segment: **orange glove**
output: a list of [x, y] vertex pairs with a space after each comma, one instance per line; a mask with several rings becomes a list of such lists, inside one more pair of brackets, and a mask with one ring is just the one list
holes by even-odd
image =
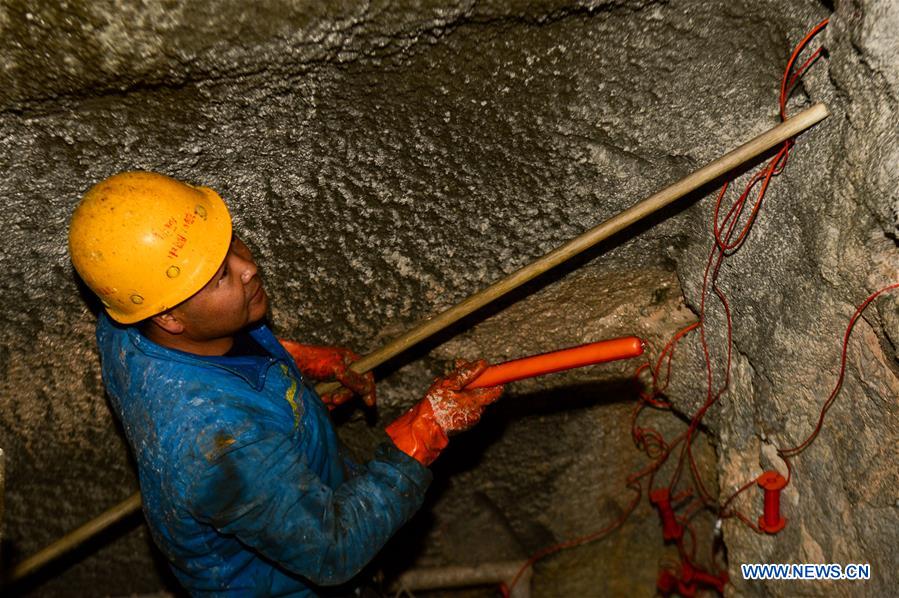
[[373, 373], [359, 374], [348, 367], [360, 357], [348, 348], [307, 345], [284, 339], [278, 340], [292, 357], [301, 373], [312, 380], [321, 381], [337, 380], [345, 387], [321, 397], [322, 401], [331, 409], [346, 402], [355, 394], [360, 395], [367, 406], [374, 406], [376, 402], [376, 394]]
[[503, 386], [497, 386], [466, 390], [465, 386], [479, 376], [488, 366], [487, 361], [468, 362], [456, 360], [456, 370], [445, 377], [435, 379], [425, 396], [405, 414], [388, 426], [385, 430], [398, 448], [424, 465], [432, 463], [448, 443], [448, 435], [470, 429], [478, 422], [485, 407], [498, 399], [503, 390]]

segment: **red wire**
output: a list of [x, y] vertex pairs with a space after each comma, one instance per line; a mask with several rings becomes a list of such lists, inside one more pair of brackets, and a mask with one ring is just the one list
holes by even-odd
[[[783, 171], [793, 142], [789, 139], [766, 167], [751, 178], [744, 191], [731, 207], [720, 226], [718, 222], [721, 203], [728, 187], [726, 182], [719, 194], [715, 206], [713, 225], [715, 245], [710, 252], [703, 281], [700, 305], [700, 332], [703, 355], [706, 367], [707, 395], [706, 401], [692, 418], [676, 469], [669, 484], [672, 491], [679, 480], [685, 461], [689, 461], [694, 480], [701, 497], [713, 503], [712, 497], [705, 488], [691, 451], [693, 435], [710, 407], [722, 396], [729, 386], [732, 357], [732, 319], [729, 304], [725, 295], [717, 285], [717, 278], [724, 259], [735, 252], [744, 242], [756, 218], [771, 179]], [[704, 327], [706, 302], [709, 284], [724, 309], [727, 328], [726, 346], [727, 354], [724, 370], [724, 380], [716, 394], [714, 390], [712, 362]], [[798, 56], [813, 37], [828, 24], [826, 19], [811, 30], [795, 48], [786, 66], [782, 79], [780, 97], [780, 113], [782, 120], [786, 119], [786, 102], [800, 76], [821, 54], [820, 48], [813, 53], [791, 77], [791, 72]], [[761, 186], [750, 214], [735, 241], [731, 241], [735, 228], [744, 210], [747, 196], [760, 181]], [[727, 228], [722, 236], [721, 228]]]
[[863, 312], [872, 301], [884, 292], [899, 288], [899, 282], [885, 286], [868, 296], [856, 309], [846, 328], [842, 343], [839, 375], [833, 390], [821, 409], [817, 424], [812, 433], [799, 445], [791, 448], [778, 450], [778, 454], [784, 459], [798, 455], [811, 445], [821, 431], [825, 417], [835, 400], [842, 386], [845, 375], [848, 346], [850, 335], [857, 321]]
[[781, 86], [780, 95], [780, 115], [782, 120], [786, 120], [786, 103], [795, 81], [804, 73], [805, 69], [809, 67], [813, 61], [820, 53], [820, 49], [814, 53], [812, 57], [799, 69], [794, 77], [790, 79], [788, 85], [788, 74], [791, 70], [798, 56], [812, 38], [816, 36], [829, 23], [829, 19], [824, 19], [811, 30], [806, 35], [795, 48], [787, 64]]
[[[784, 171], [794, 141], [786, 140], [778, 152], [763, 169], [751, 177], [744, 190], [719, 223], [721, 205], [730, 182], [724, 184], [716, 200], [713, 221], [714, 244], [710, 252], [705, 271], [701, 296], [699, 321], [680, 329], [664, 347], [654, 366], [649, 360], [635, 371], [635, 380], [645, 370], [649, 371], [651, 379], [650, 391], [641, 393], [631, 417], [631, 433], [634, 444], [652, 460], [646, 467], [628, 476], [625, 485], [637, 493], [623, 514], [607, 526], [593, 533], [545, 548], [532, 555], [519, 570], [509, 585], [500, 587], [507, 598], [525, 570], [539, 560], [558, 551], [600, 539], [623, 525], [642, 499], [642, 478], [649, 476], [648, 487], [652, 488], [654, 475], [667, 461], [672, 451], [682, 442], [678, 464], [669, 484], [672, 495], [685, 461], [689, 461], [691, 473], [700, 496], [679, 519], [691, 536], [690, 560], [695, 559], [696, 535], [689, 521], [703, 506], [713, 506], [721, 518], [737, 517], [756, 532], [762, 533], [756, 524], [737, 510], [728, 511], [728, 507], [735, 498], [754, 484], [755, 480], [746, 483], [719, 506], [704, 486], [691, 450], [693, 435], [708, 410], [726, 391], [729, 385], [732, 360], [732, 317], [728, 300], [716, 283], [724, 259], [734, 254], [744, 243], [760, 211], [762, 202], [772, 178]], [[687, 429], [669, 444], [657, 430], [637, 426], [638, 416], [646, 406], [670, 410], [671, 404], [662, 397], [671, 379], [673, 355], [677, 343], [687, 334], [699, 328], [706, 373], [707, 394], [705, 403], [693, 416]], [[706, 299], [711, 289], [724, 309], [727, 328], [724, 379], [717, 392], [713, 392], [714, 380], [711, 355], [704, 329]], [[829, 23], [827, 18], [813, 28], [794, 49], [783, 74], [779, 97], [780, 119], [787, 120], [786, 103], [796, 84], [805, 72], [823, 53], [820, 47], [793, 73], [793, 67], [797, 58], [811, 39]], [[803, 444], [785, 452], [804, 450], [820, 430], [823, 418], [842, 382], [845, 363], [845, 341], [842, 366], [837, 388], [823, 408], [818, 427]], [[745, 210], [748, 197], [758, 183], [760, 187], [748, 217], [734, 240], [734, 232]], [[688, 558], [681, 539], [677, 542], [681, 558]], [[862, 309], [878, 294], [887, 289], [882, 289], [864, 303]], [[847, 336], [859, 313], [851, 321]], [[688, 489], [681, 496], [687, 496], [693, 493]], [[664, 364], [664, 377], [660, 376]]]
[[756, 480], [750, 480], [733, 493], [724, 503], [721, 507], [721, 518], [728, 517], [727, 512], [727, 508], [732, 501], [740, 494], [749, 488], [756, 483]]

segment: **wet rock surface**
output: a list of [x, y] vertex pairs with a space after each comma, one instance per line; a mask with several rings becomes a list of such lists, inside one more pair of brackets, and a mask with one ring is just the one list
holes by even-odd
[[[151, 169], [216, 188], [230, 205], [237, 229], [257, 254], [272, 300], [272, 322], [283, 336], [371, 350], [438, 310], [448, 307], [776, 123], [779, 75], [795, 42], [830, 11], [825, 2], [465, 2], [302, 3], [272, 0], [239, 7], [180, 2], [70, 4], [36, 9], [22, 1], [0, 7], [0, 193], [8, 207], [0, 217], [0, 330], [0, 446], [6, 455], [3, 561], [22, 558], [137, 490], [132, 463], [102, 391], [90, 308], [74, 279], [64, 246], [68, 217], [89, 185], [121, 169]], [[703, 478], [724, 497], [765, 469], [783, 467], [773, 448], [796, 445], [810, 433], [838, 374], [840, 340], [853, 310], [869, 293], [897, 278], [899, 221], [896, 3], [859, 0], [839, 3], [821, 39], [830, 53], [811, 70], [789, 106], [793, 113], [815, 101], [827, 102], [833, 116], [799, 138], [787, 168], [772, 184], [750, 238], [720, 276], [734, 317], [734, 360], [729, 391], [709, 414], [697, 450]], [[377, 561], [387, 569], [525, 557], [540, 548], [594, 531], [614, 520], [631, 499], [623, 478], [645, 461], [628, 437], [632, 366], [618, 363], [516, 384], [476, 430], [456, 439], [438, 463], [428, 506]], [[504, 359], [612, 336], [639, 333], [658, 351], [680, 326], [695, 320], [711, 237], [713, 190], [708, 188], [582, 256], [383, 368], [379, 414], [338, 414], [343, 439], [362, 456], [381, 438], [377, 430], [413, 402], [453, 357]], [[783, 503], [789, 526], [778, 536], [760, 536], [733, 519], [723, 525], [734, 595], [794, 595], [795, 582], [742, 582], [740, 562], [871, 562], [869, 582], [804, 582], [805, 595], [887, 595], [896, 584], [899, 482], [896, 475], [899, 304], [893, 294], [871, 304], [851, 337], [844, 386], [815, 444], [798, 458]], [[535, 570], [535, 595], [652, 595], [658, 565], [668, 557], [656, 515], [644, 502], [621, 529], [598, 542], [550, 557]], [[127, 533], [127, 525], [40, 579], [39, 595], [117, 595], [173, 588], [142, 527]], [[681, 415], [695, 412], [706, 394], [700, 344], [694, 334], [679, 345], [669, 394]], [[723, 311], [711, 302], [705, 326], [720, 377], [724, 336]], [[648, 417], [669, 438], [684, 429], [683, 418], [656, 412]], [[753, 519], [762, 507], [754, 488], [734, 503]], [[696, 525], [706, 547], [714, 520], [704, 515]]]

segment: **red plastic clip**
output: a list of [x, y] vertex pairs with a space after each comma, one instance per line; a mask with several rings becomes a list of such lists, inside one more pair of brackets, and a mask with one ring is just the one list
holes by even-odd
[[662, 596], [667, 597], [675, 593], [685, 598], [690, 598], [696, 595], [696, 584], [686, 584], [673, 573], [667, 569], [662, 568], [659, 572], [657, 579], [657, 587], [658, 591]]
[[659, 592], [665, 596], [670, 595], [675, 589], [677, 585], [678, 579], [672, 572], [667, 569], [661, 568], [657, 578], [657, 588]]
[[729, 577], [727, 571], [723, 571], [718, 575], [714, 575], [700, 568], [693, 565], [685, 559], [682, 564], [682, 582], [687, 585], [694, 585], [698, 584], [715, 589], [719, 594], [724, 594], [724, 588], [728, 581]]
[[757, 483], [764, 491], [764, 512], [758, 521], [759, 527], [765, 532], [769, 534], [775, 534], [780, 531], [785, 527], [787, 520], [780, 515], [780, 497], [782, 489], [787, 485], [786, 479], [779, 472], [769, 470], [762, 473], [757, 479]]
[[675, 593], [685, 598], [690, 598], [695, 596], [697, 589], [695, 584], [690, 583], [686, 583], [680, 579], [673, 573], [667, 569], [662, 568], [659, 572], [657, 579], [657, 588], [659, 593], [663, 596], [668, 597]]
[[677, 521], [670, 503], [670, 493], [668, 487], [662, 487], [651, 491], [649, 497], [652, 504], [656, 506], [662, 519], [663, 531], [663, 538], [666, 540], [676, 540], [681, 538], [683, 534], [683, 528]]

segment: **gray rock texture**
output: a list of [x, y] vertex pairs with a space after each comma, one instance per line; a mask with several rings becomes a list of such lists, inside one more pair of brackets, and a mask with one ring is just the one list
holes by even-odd
[[[830, 52], [811, 69], [789, 104], [791, 113], [823, 100], [833, 116], [799, 137], [787, 167], [772, 183], [750, 237], [722, 270], [719, 283], [731, 302], [734, 350], [729, 390], [709, 412], [695, 444], [699, 475], [720, 501], [765, 469], [784, 467], [775, 448], [797, 445], [810, 433], [837, 378], [842, 335], [855, 308], [872, 291], [899, 279], [899, 111], [899, 5], [888, 0], [753, 2], [747, 0], [432, 2], [173, 1], [39, 3], [11, 0], [0, 5], [0, 194], [7, 207], [0, 216], [0, 446], [6, 455], [2, 531], [4, 564], [26, 556], [137, 490], [133, 464], [104, 396], [93, 338], [94, 316], [67, 260], [66, 224], [81, 194], [95, 182], [122, 169], [156, 170], [219, 190], [232, 210], [236, 227], [258, 256], [272, 301], [271, 321], [282, 336], [370, 350], [777, 123], [780, 74], [796, 41], [832, 11], [830, 26], [817, 38]], [[628, 433], [635, 365], [615, 363], [514, 384], [475, 430], [457, 438], [437, 465], [428, 504], [375, 561], [391, 575], [406, 568], [523, 558], [544, 547], [598, 530], [619, 517], [632, 497], [624, 478], [647, 463]], [[783, 495], [787, 529], [775, 536], [759, 535], [734, 518], [722, 523], [733, 596], [889, 595], [897, 585], [899, 526], [899, 302], [893, 292], [868, 307], [850, 338], [845, 381], [816, 442], [793, 462], [792, 482]], [[707, 188], [539, 279], [382, 368], [378, 414], [336, 412], [343, 440], [363, 457], [381, 437], [379, 429], [416, 400], [454, 356], [496, 361], [626, 333], [644, 336], [656, 354], [676, 330], [697, 319], [711, 238], [714, 189]], [[645, 497], [623, 527], [604, 539], [548, 557], [535, 568], [535, 596], [653, 595], [657, 569], [674, 556]], [[121, 595], [176, 589], [142, 525], [133, 519], [15, 591], [37, 595]], [[676, 409], [642, 416], [669, 439], [677, 436], [707, 395], [698, 334], [678, 345], [669, 395]], [[741, 580], [739, 564], [756, 562], [871, 563], [871, 581], [753, 582]], [[722, 308], [709, 298], [705, 327], [717, 380], [722, 380], [726, 338]], [[702, 511], [695, 521], [699, 562], [711, 567], [714, 515]], [[754, 487], [733, 501], [753, 521], [762, 510]]]

